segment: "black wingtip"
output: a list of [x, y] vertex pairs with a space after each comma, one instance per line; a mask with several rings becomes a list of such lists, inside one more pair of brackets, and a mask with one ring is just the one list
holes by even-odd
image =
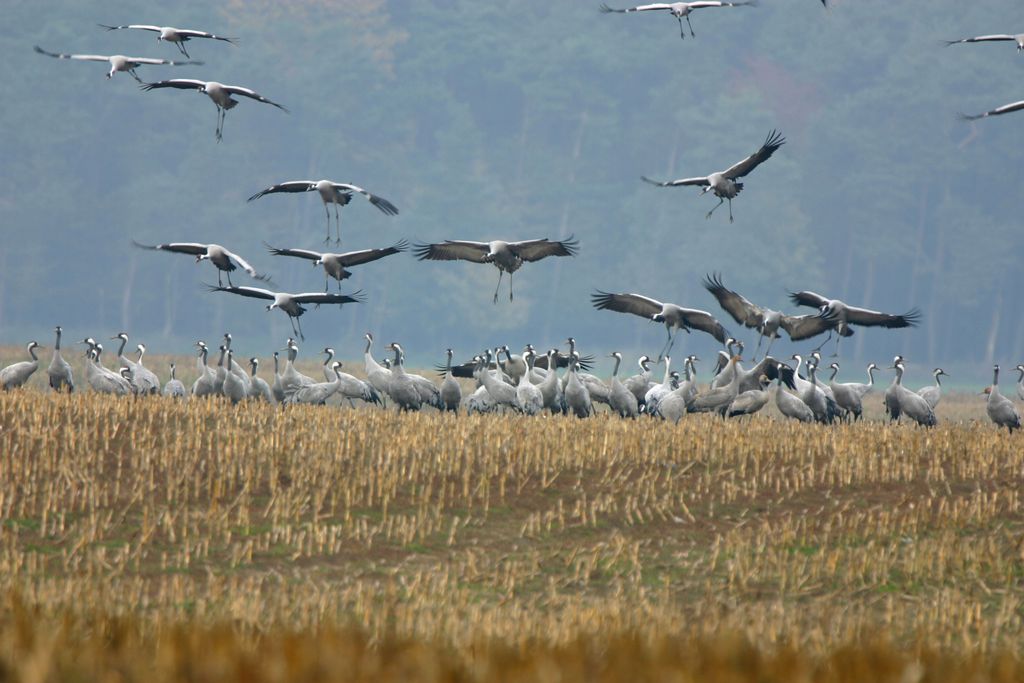
[[431, 250], [433, 246], [432, 244], [422, 243], [417, 243], [413, 245], [411, 252], [418, 260], [425, 260], [429, 259]]
[[962, 113], [958, 113], [957, 117], [959, 121], [967, 122], [971, 122], [985, 117], [985, 114], [977, 115], [969, 115]]
[[159, 247], [156, 245], [148, 245], [140, 243], [133, 239], [131, 241], [132, 245], [138, 248], [149, 250], [158, 250]]
[[666, 186], [666, 183], [659, 181], [654, 180], [646, 176], [641, 176], [641, 180], [647, 183], [660, 187]]

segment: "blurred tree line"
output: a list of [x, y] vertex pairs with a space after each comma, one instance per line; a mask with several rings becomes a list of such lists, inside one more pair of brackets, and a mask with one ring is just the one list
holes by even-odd
[[[837, 0], [828, 12], [812, 1], [764, 0], [760, 6], [701, 10], [691, 17], [697, 38], [680, 41], [675, 19], [659, 13], [601, 15], [595, 2], [464, 2], [460, 0], [237, 0], [144, 6], [122, 0], [106, 3], [7, 0], [0, 42], [5, 99], [0, 114], [0, 225], [0, 344], [46, 335], [58, 322], [76, 337], [126, 331], [168, 351], [229, 330], [255, 354], [278, 347], [290, 330], [286, 318], [249, 300], [202, 291], [217, 273], [184, 257], [134, 250], [130, 240], [222, 242], [273, 275], [276, 289], [316, 292], [323, 279], [304, 262], [270, 257], [261, 244], [321, 249], [324, 211], [316, 195], [245, 197], [277, 181], [328, 178], [356, 183], [397, 203], [402, 214], [390, 219], [358, 199], [342, 211], [344, 250], [386, 245], [400, 240], [579, 237], [580, 256], [528, 264], [515, 275], [516, 301], [490, 304], [497, 271], [472, 264], [419, 263], [406, 254], [361, 268], [344, 289], [365, 291], [367, 304], [312, 312], [303, 320], [310, 350], [330, 344], [355, 357], [367, 328], [385, 343], [397, 338], [423, 363], [452, 345], [462, 356], [489, 344], [555, 346], [572, 333], [586, 350], [652, 352], [664, 338], [660, 326], [590, 308], [592, 289], [636, 292], [713, 312], [740, 333], [699, 284], [704, 273], [721, 270], [726, 285], [767, 306], [788, 310], [786, 290], [806, 289], [893, 313], [920, 306], [924, 322], [914, 332], [861, 330], [844, 351], [850, 361], [904, 353], [922, 364], [1016, 362], [1024, 352], [1018, 266], [1024, 244], [1020, 160], [1024, 113], [965, 125], [955, 118], [1020, 99], [1023, 62], [1010, 44], [942, 46], [942, 39], [1024, 30], [1021, 4], [1012, 2]], [[140, 67], [143, 79], [196, 78], [245, 85], [290, 108], [291, 115], [246, 100], [228, 114], [223, 144], [214, 143], [215, 109], [208, 99], [181, 91], [141, 92], [126, 73], [106, 82], [102, 64], [60, 62], [32, 53], [32, 45], [58, 51], [176, 58], [176, 49], [141, 31], [104, 32], [96, 23], [153, 23], [200, 28], [240, 38], [238, 46], [193, 40], [188, 51], [205, 66]], [[725, 208], [704, 220], [716, 200], [690, 189], [657, 189], [638, 180], [701, 175], [724, 168], [755, 150], [774, 127], [789, 143], [748, 178], [730, 225]], [[711, 354], [715, 342], [697, 334], [680, 340], [680, 351]]]

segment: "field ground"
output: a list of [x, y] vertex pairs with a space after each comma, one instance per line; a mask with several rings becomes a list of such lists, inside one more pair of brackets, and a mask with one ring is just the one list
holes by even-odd
[[32, 390], [0, 394], [0, 591], [7, 595], [0, 632], [0, 669], [30, 680], [31, 666], [98, 675], [113, 667], [132, 680], [206, 672], [206, 640], [220, 644], [218, 667], [253, 666], [271, 651], [290, 681], [320, 660], [317, 643], [364, 661], [371, 681], [386, 669], [398, 678], [492, 680], [506, 667], [534, 681], [546, 667], [572, 678], [616, 680], [614, 660], [640, 658], [623, 673], [660, 680], [659, 670], [710, 681], [712, 668], [728, 680], [846, 680], [855, 659], [863, 667], [888, 666], [892, 679], [956, 680], [952, 672], [1024, 676], [1016, 657], [1024, 645], [1024, 522], [1020, 501], [1024, 458], [1021, 440], [976, 419], [980, 397], [949, 398], [939, 409], [945, 422], [932, 431], [871, 421], [829, 428], [782, 423], [760, 416], [745, 423], [692, 415], [676, 426], [642, 420], [448, 416], [302, 406], [283, 411], [260, 405], [54, 395]]

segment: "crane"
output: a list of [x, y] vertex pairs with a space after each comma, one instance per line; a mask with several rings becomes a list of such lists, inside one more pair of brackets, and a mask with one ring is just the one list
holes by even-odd
[[447, 240], [441, 243], [415, 245], [414, 254], [420, 260], [464, 260], [476, 263], [492, 263], [499, 271], [499, 277], [493, 300], [496, 305], [503, 274], [507, 272], [510, 276], [509, 285], [509, 300], [513, 301], [512, 276], [525, 262], [538, 261], [548, 257], [575, 256], [578, 251], [578, 242], [571, 234], [567, 239], [561, 240], [538, 239], [514, 242], [495, 240], [488, 242], [480, 242], [457, 240]]
[[185, 46], [186, 42], [193, 39], [209, 39], [226, 42], [237, 46], [237, 38], [230, 38], [199, 30], [191, 29], [179, 29], [174, 27], [136, 24], [114, 26], [98, 24], [109, 31], [126, 29], [143, 30], [157, 33], [157, 41], [173, 43], [186, 58], [190, 58]]
[[268, 194], [287, 193], [317, 192], [323, 203], [327, 220], [327, 236], [324, 243], [330, 243], [330, 214], [328, 206], [332, 203], [335, 208], [336, 230], [336, 244], [341, 244], [339, 208], [348, 205], [353, 197], [353, 193], [361, 194], [373, 205], [386, 215], [391, 216], [398, 215], [399, 209], [387, 199], [372, 193], [354, 184], [337, 182], [325, 179], [315, 181], [302, 180], [298, 181], [288, 181], [270, 186], [250, 196], [247, 201], [251, 202]]
[[713, 0], [699, 0], [690, 2], [653, 3], [622, 9], [611, 8], [606, 4], [602, 4], [599, 9], [603, 13], [626, 13], [650, 11], [667, 11], [678, 20], [681, 38], [685, 40], [685, 34], [682, 22], [685, 17], [692, 38], [695, 37], [689, 15], [696, 9], [745, 6], [757, 6], [756, 0], [735, 0], [731, 1]]
[[322, 293], [304, 293], [294, 294], [282, 292], [273, 292], [262, 288], [229, 286], [229, 287], [207, 285], [207, 289], [212, 292], [220, 291], [247, 297], [268, 300], [272, 302], [266, 306], [267, 312], [277, 308], [287, 314], [292, 325], [294, 333], [298, 334], [299, 338], [305, 340], [302, 332], [300, 318], [307, 310], [302, 304], [332, 304], [343, 305], [347, 303], [360, 303], [365, 301], [360, 290], [349, 295]]
[[217, 108], [217, 123], [215, 135], [217, 142], [222, 141], [224, 120], [227, 111], [235, 107], [239, 102], [231, 96], [235, 95], [247, 97], [262, 103], [269, 104], [287, 113], [288, 109], [282, 105], [272, 101], [251, 89], [241, 86], [223, 84], [215, 81], [204, 81], [193, 79], [172, 79], [162, 81], [142, 84], [140, 88], [145, 91], [167, 88], [191, 90], [197, 91], [208, 96]]
[[836, 347], [833, 357], [837, 356], [841, 338], [851, 336], [854, 332], [850, 325], [896, 329], [916, 326], [920, 319], [920, 311], [915, 308], [903, 314], [892, 314], [851, 306], [838, 299], [830, 299], [813, 291], [790, 292], [790, 299], [796, 305], [817, 308], [820, 316], [828, 325], [829, 336], [818, 348], [825, 345], [834, 330], [837, 335]]
[[325, 293], [329, 288], [329, 278], [336, 279], [339, 292], [342, 282], [353, 274], [346, 268], [371, 262], [406, 250], [408, 243], [402, 240], [389, 247], [383, 248], [362, 250], [343, 253], [323, 253], [309, 250], [289, 248], [276, 248], [264, 243], [270, 253], [274, 255], [300, 258], [313, 261], [313, 267], [322, 266], [325, 273]]
[[711, 190], [720, 202], [707, 213], [706, 218], [710, 219], [711, 215], [723, 202], [728, 201], [730, 222], [734, 221], [730, 202], [744, 189], [744, 184], [736, 181], [750, 173], [758, 166], [770, 158], [786, 141], [778, 131], [773, 130], [769, 134], [762, 146], [755, 152], [746, 158], [723, 171], [714, 172], [706, 176], [689, 177], [670, 181], [656, 181], [642, 175], [642, 181], [661, 187], [702, 186], [701, 196]]
[[141, 65], [169, 65], [173, 66], [190, 65], [203, 65], [202, 61], [176, 61], [152, 58], [130, 57], [122, 55], [103, 55], [55, 53], [44, 50], [38, 46], [34, 46], [34, 52], [59, 59], [65, 59], [85, 61], [107, 62], [110, 68], [105, 77], [109, 80], [118, 72], [124, 72], [130, 74], [137, 82], [143, 83], [134, 70]]
[[591, 296], [592, 305], [598, 309], [632, 314], [664, 324], [668, 338], [665, 345], [659, 355], [659, 360], [672, 350], [676, 331], [683, 329], [688, 333], [694, 329], [707, 333], [723, 344], [729, 336], [727, 330], [709, 313], [702, 310], [686, 308], [670, 303], [664, 303], [643, 295], [632, 293], [611, 293], [597, 290]]

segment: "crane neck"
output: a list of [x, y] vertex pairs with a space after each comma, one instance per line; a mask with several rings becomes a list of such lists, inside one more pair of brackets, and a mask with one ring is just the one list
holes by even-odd
[[119, 357], [123, 356], [123, 352], [125, 347], [127, 343], [127, 337], [119, 337], [120, 341], [118, 352]]
[[873, 372], [876, 368], [873, 366], [868, 366], [867, 372], [869, 379], [868, 385], [873, 387], [874, 381]]
[[57, 328], [56, 332], [55, 351], [59, 351], [60, 349], [62, 332], [60, 328]]
[[36, 345], [31, 343], [28, 347], [28, 352], [34, 362], [39, 362], [36, 354]]
[[836, 378], [839, 370], [838, 368], [832, 368], [832, 372], [830, 377], [829, 379], [830, 383], [835, 381]]

